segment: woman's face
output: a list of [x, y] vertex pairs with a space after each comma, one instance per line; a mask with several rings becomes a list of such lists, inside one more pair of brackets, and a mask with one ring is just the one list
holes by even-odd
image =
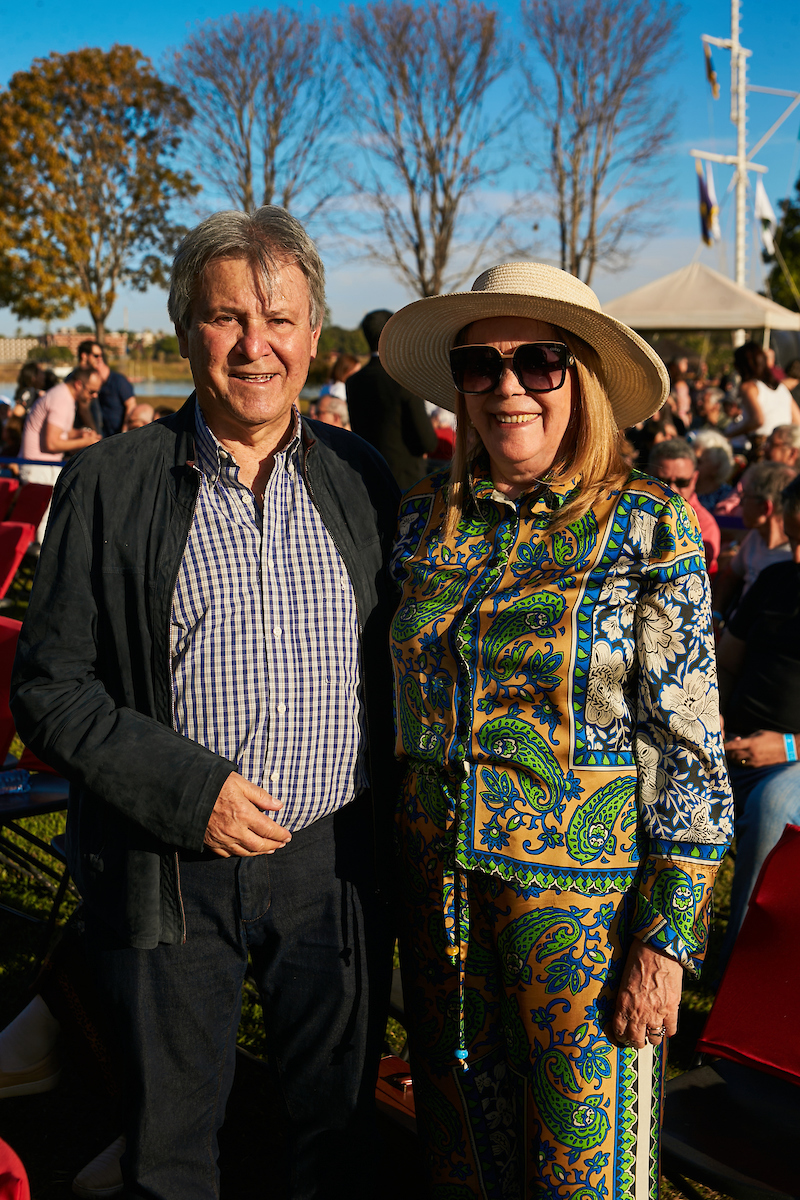
[[[489, 455], [493, 480], [498, 490], [512, 496], [518, 495], [546, 472], [554, 462], [566, 431], [572, 409], [573, 389], [578, 389], [574, 366], [567, 370], [564, 383], [557, 391], [529, 394], [507, 364], [496, 389], [488, 394], [465, 396], [467, 413]], [[476, 321], [467, 328], [465, 344], [490, 345], [509, 356], [521, 344], [539, 341], [563, 341], [560, 332], [550, 325], [536, 320], [516, 317], [498, 317]]]

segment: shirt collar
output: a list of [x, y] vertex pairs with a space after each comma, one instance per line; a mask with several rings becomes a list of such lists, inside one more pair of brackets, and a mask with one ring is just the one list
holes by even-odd
[[[211, 483], [220, 481], [238, 486], [238, 477], [239, 467], [234, 457], [219, 441], [206, 423], [199, 401], [195, 400], [196, 457], [195, 464]], [[298, 409], [292, 408], [294, 422], [292, 436], [288, 444], [275, 454], [275, 470], [286, 469], [291, 472], [295, 467], [295, 457], [299, 452], [301, 441], [301, 424]]]
[[488, 500], [498, 504], [520, 508], [527, 503], [532, 511], [543, 506], [552, 512], [561, 508], [574, 494], [580, 487], [581, 477], [579, 473], [570, 477], [553, 481], [544, 479], [514, 500], [497, 491], [491, 478], [487, 456], [482, 454], [473, 462], [470, 474], [470, 494], [476, 506]]

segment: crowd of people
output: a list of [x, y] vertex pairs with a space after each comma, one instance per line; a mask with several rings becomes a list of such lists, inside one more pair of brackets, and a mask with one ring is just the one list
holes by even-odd
[[[798, 814], [800, 500], [793, 373], [783, 383], [755, 342], [736, 350], [737, 382], [664, 362], [640, 336], [603, 312], [592, 290], [544, 263], [505, 263], [481, 273], [470, 292], [424, 298], [395, 313], [375, 309], [362, 320], [370, 360], [338, 354], [311, 420], [297, 409], [324, 316], [324, 267], [304, 228], [280, 207], [216, 214], [187, 233], [173, 264], [168, 309], [196, 388], [181, 410], [127, 438], [103, 437], [106, 426], [59, 425], [71, 405], [90, 414], [105, 380], [96, 354], [29, 406], [46, 414], [30, 434], [51, 455], [50, 419], [82, 451], [60, 474], [15, 666], [11, 705], [22, 741], [71, 780], [67, 859], [83, 899], [82, 974], [108, 1024], [122, 1135], [75, 1183], [80, 1196], [125, 1194], [159, 1200], [219, 1196], [217, 1138], [231, 1086], [243, 984], [248, 970], [261, 999], [268, 1051], [287, 1109], [291, 1200], [363, 1200], [379, 1194], [372, 1097], [388, 1007], [392, 944], [398, 937], [418, 1128], [429, 1195], [518, 1200], [536, 1194], [624, 1196], [656, 1179], [667, 1041], [675, 1033], [683, 979], [702, 968], [715, 876], [735, 831], [739, 839], [728, 953], [767, 845]], [[0, 1096], [54, 1087], [61, 1024], [51, 988], [0, 1034]]]

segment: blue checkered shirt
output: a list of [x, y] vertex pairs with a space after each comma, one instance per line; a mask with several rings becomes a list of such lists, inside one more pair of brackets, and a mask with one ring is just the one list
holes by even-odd
[[305, 487], [300, 470], [300, 419], [290, 444], [277, 455], [266, 488], [262, 513], [251, 491], [238, 481], [238, 464], [213, 436], [196, 404], [196, 467], [201, 477], [195, 513], [177, 580], [170, 619], [175, 730], [235, 763], [240, 774], [284, 802], [276, 820], [291, 830], [299, 829], [347, 804], [366, 784], [359, 630], [355, 596], [346, 568]]

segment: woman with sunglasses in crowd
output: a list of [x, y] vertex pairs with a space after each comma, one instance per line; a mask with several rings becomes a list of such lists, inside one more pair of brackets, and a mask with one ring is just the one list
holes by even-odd
[[394, 570], [402, 595], [391, 635], [396, 687], [397, 749], [405, 768], [398, 822], [402, 908], [401, 960], [417, 1114], [432, 1197], [647, 1199], [657, 1186], [658, 1123], [668, 1037], [675, 1033], [683, 973], [700, 971], [714, 875], [732, 833], [730, 796], [719, 726], [708, 579], [696, 518], [680, 496], [621, 462], [619, 430], [648, 418], [664, 401], [670, 383], [660, 359], [633, 331], [602, 313], [593, 291], [572, 276], [542, 264], [516, 263], [485, 271], [469, 292], [422, 299], [394, 315], [380, 338], [381, 363], [407, 389], [457, 413], [456, 447], [450, 470], [429, 476], [409, 491], [401, 504]]

